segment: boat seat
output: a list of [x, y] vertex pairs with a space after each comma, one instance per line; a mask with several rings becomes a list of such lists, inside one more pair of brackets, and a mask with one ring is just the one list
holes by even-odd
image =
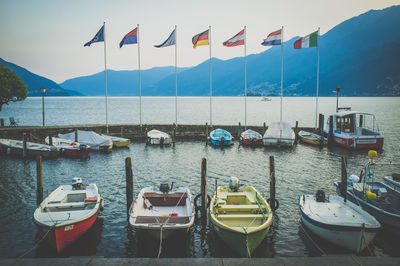
[[244, 219], [248, 220], [253, 219], [264, 219], [264, 215], [260, 214], [229, 214], [223, 215], [225, 214], [220, 214], [219, 216], [218, 214], [218, 219], [225, 219], [223, 220], [230, 219]]
[[64, 198], [68, 196], [68, 195], [77, 194], [82, 194], [86, 193], [86, 190], [72, 190], [74, 191], [69, 190], [65, 191], [66, 190], [62, 190], [58, 195], [53, 198], [49, 203], [59, 203], [64, 200]]
[[184, 224], [189, 223], [190, 219], [190, 217], [186, 216], [137, 216], [136, 219], [135, 223], [140, 224], [138, 223], [143, 224], [147, 223], [152, 224], [152, 223], [155, 224], [165, 223], [170, 224]]
[[[219, 212], [223, 212], [225, 211], [230, 212], [228, 211], [243, 212], [259, 211], [259, 206], [256, 204], [248, 204], [244, 205], [222, 205], [218, 208]], [[265, 209], [265, 208], [266, 207], [262, 208]]]
[[245, 192], [236, 192], [233, 194], [228, 194], [227, 197], [226, 203], [229, 205], [233, 205], [252, 204], [254, 203], [255, 205], [255, 202], [251, 201]]
[[47, 204], [46, 208], [56, 208], [56, 209], [60, 208], [64, 209], [69, 208], [83, 208], [85, 207], [85, 203], [83, 202], [69, 202], [67, 203], [51, 203]]
[[153, 206], [185, 206], [186, 204], [186, 200], [187, 196], [185, 192], [179, 192], [164, 194], [152, 192], [147, 192], [145, 193], [144, 194], [144, 198], [148, 199]]

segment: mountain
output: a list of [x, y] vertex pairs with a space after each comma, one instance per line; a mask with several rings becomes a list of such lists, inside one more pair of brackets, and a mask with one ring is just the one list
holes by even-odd
[[[343, 22], [336, 26], [320, 37], [319, 53], [320, 55], [319, 96], [333, 96], [336, 87], [341, 86], [341, 96], [400, 96], [400, 32], [397, 28], [400, 23], [400, 6], [394, 6], [381, 10], [372, 10]], [[297, 37], [284, 42], [284, 96], [316, 96], [317, 62], [317, 48], [295, 50], [292, 46]], [[280, 95], [281, 65], [281, 46], [275, 46], [261, 53], [247, 56], [247, 89], [249, 95]], [[233, 96], [244, 95], [244, 60], [242, 56], [227, 60], [212, 58], [212, 80], [213, 96]], [[178, 96], [209, 96], [209, 61], [207, 60], [194, 67], [180, 70], [178, 76]], [[142, 95], [153, 96], [175, 96], [175, 74], [173, 66], [146, 70], [142, 71]], [[110, 71], [108, 75], [108, 91], [110, 95], [138, 95], [138, 76], [137, 71]], [[61, 84], [62, 87], [78, 91], [86, 95], [104, 95], [104, 71], [93, 75], [68, 80]]]
[[46, 96], [78, 96], [83, 95], [75, 91], [63, 89], [60, 85], [51, 80], [33, 73], [24, 68], [12, 63], [6, 61], [0, 58], [0, 64], [14, 71], [22, 80], [27, 86], [28, 96], [41, 96], [42, 94], [40, 88], [42, 87], [46, 87]]

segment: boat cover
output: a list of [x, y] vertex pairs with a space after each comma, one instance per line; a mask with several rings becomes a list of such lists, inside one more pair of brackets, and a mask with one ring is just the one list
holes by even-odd
[[[101, 146], [108, 146], [112, 145], [112, 140], [108, 139], [107, 139], [92, 131], [88, 131], [78, 130], [78, 142], [82, 144], [88, 145], [94, 149], [98, 149]], [[75, 132], [69, 132], [71, 133], [63, 134], [58, 134], [59, 139], [60, 138], [65, 139], [73, 141], [75, 140]]]
[[268, 127], [268, 129], [264, 135], [263, 139], [278, 139], [293, 140], [294, 142], [294, 133], [289, 123], [285, 122], [272, 122]]
[[164, 132], [154, 129], [152, 130], [147, 133], [147, 136], [154, 139], [154, 138], [156, 139], [160, 139], [161, 137], [166, 138], [170, 138], [170, 135]]
[[241, 133], [241, 137], [245, 139], [260, 139], [262, 138], [261, 134], [260, 134], [257, 132], [250, 129], [247, 130]]

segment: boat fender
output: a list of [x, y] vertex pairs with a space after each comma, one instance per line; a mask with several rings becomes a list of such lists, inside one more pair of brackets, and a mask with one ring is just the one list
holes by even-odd
[[100, 196], [100, 210], [103, 210], [104, 208], [104, 201], [103, 197]]
[[153, 208], [153, 207], [150, 201], [146, 198], [145, 198], [143, 202], [145, 207], [146, 208], [150, 210]]
[[326, 199], [325, 195], [325, 192], [322, 190], [317, 190], [316, 195], [316, 201], [319, 202], [325, 202], [325, 197]]
[[[199, 193], [194, 199], [195, 212], [197, 213], [200, 209], [201, 204], [198, 205], [197, 202], [200, 197], [201, 197], [201, 193]], [[206, 208], [209, 208], [211, 200], [211, 198], [208, 194], [207, 197], [207, 204]]]
[[376, 200], [377, 198], [377, 197], [376, 193], [373, 193], [369, 191], [367, 191], [366, 194], [369, 199], [371, 199]]
[[268, 205], [269, 204], [272, 211], [276, 211], [279, 207], [279, 201], [276, 199], [271, 200], [270, 197], [267, 201]]

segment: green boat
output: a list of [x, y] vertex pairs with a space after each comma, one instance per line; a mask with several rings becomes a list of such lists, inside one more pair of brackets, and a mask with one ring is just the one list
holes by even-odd
[[271, 225], [273, 214], [268, 203], [255, 188], [251, 186], [247, 186], [240, 190], [239, 182], [237, 178], [231, 178], [230, 186], [218, 187], [211, 201], [210, 214], [212, 225], [217, 234], [230, 248], [238, 253], [243, 257], [251, 257], [251, 253], [257, 248], [266, 236]]

